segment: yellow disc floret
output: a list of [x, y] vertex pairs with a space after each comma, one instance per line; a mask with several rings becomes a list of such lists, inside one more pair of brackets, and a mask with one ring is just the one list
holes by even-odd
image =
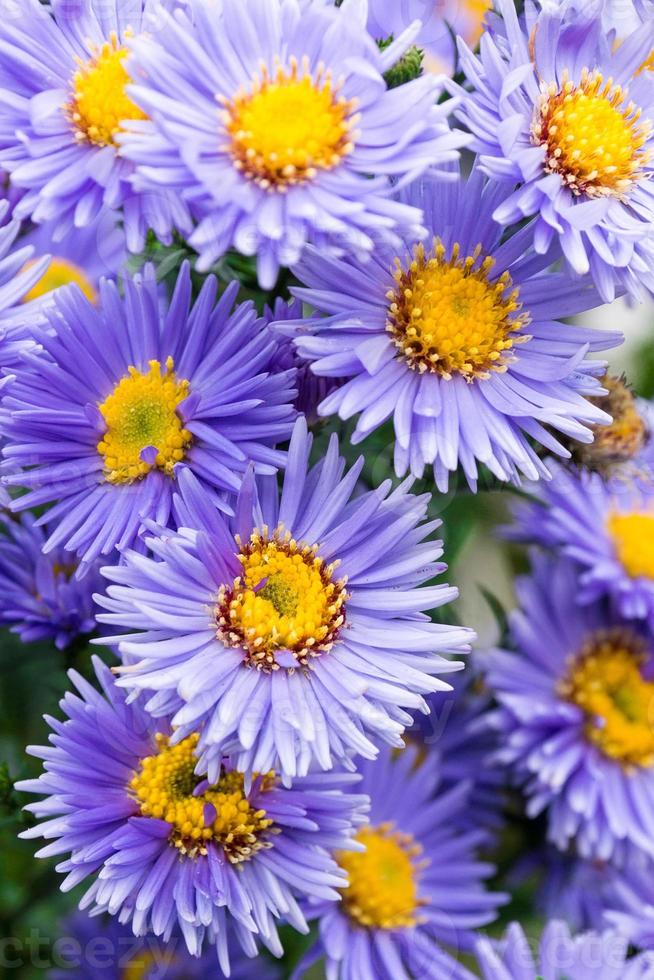
[[330, 649], [344, 621], [345, 580], [334, 580], [333, 575], [338, 563], [327, 564], [317, 554], [317, 547], [296, 542], [289, 533], [279, 529], [269, 535], [267, 527], [254, 531], [237, 556], [243, 571], [230, 588], [222, 587], [217, 607], [218, 636], [228, 645], [245, 650], [247, 663], [260, 669], [278, 669], [277, 652], [284, 650], [292, 654], [292, 665], [306, 666], [310, 659]]
[[643, 669], [646, 659], [646, 647], [640, 638], [626, 630], [615, 629], [599, 632], [589, 638], [581, 652], [574, 660], [568, 676], [561, 687], [561, 694], [581, 708], [588, 717], [586, 736], [607, 756], [626, 765], [649, 766], [654, 763], [654, 682], [643, 676]]
[[164, 976], [163, 969], [167, 973], [167, 967], [172, 966], [176, 960], [173, 955], [162, 949], [157, 948], [156, 954], [147, 949], [136, 953], [128, 962], [120, 974], [120, 980], [153, 980], [157, 977]]
[[448, 380], [457, 373], [470, 382], [477, 378], [487, 378], [491, 371], [501, 372], [506, 370], [513, 346], [530, 338], [520, 332], [528, 321], [526, 315], [520, 314], [521, 304], [507, 271], [494, 280], [490, 276], [495, 261], [489, 257], [480, 260], [481, 250], [479, 245], [470, 256], [461, 257], [458, 243], [453, 246], [449, 258], [441, 241], [437, 238], [430, 253], [426, 254], [422, 243], [416, 246], [412, 260], [406, 268], [397, 259], [394, 274], [396, 287], [386, 295], [390, 302], [387, 327], [394, 343], [411, 368], [420, 372], [430, 371]]
[[279, 64], [271, 75], [264, 67], [261, 74], [254, 77], [249, 89], [244, 89], [231, 100], [219, 97], [223, 108], [221, 117], [229, 139], [225, 148], [239, 171], [265, 189], [283, 191], [291, 185], [313, 180], [320, 170], [332, 170], [353, 150], [353, 127], [357, 121], [353, 103], [339, 94], [339, 85], [334, 83], [330, 72], [320, 65], [312, 74], [308, 59], [303, 59], [301, 65], [292, 57], [287, 68]]
[[[97, 302], [97, 294], [95, 288], [82, 268], [65, 258], [53, 257], [48, 268], [44, 274], [25, 296], [22, 302], [29, 302], [43, 297], [54, 290], [67, 285], [77, 285], [89, 301], [93, 303]], [[26, 267], [27, 268], [34, 263], [30, 262]]]
[[[173, 359], [169, 357], [162, 372], [160, 361], [150, 360], [148, 373], [143, 373], [132, 366], [99, 408], [108, 429], [96, 448], [104, 460], [105, 478], [110, 483], [128, 483], [141, 478], [155, 467], [172, 476], [175, 464], [182, 460], [192, 438], [191, 433], [185, 429], [177, 410], [189, 393], [189, 383], [185, 380], [178, 381], [174, 373]], [[143, 458], [146, 449], [153, 449], [150, 459]]]
[[[237, 864], [249, 860], [257, 851], [273, 846], [265, 834], [274, 833], [273, 822], [262, 809], [254, 809], [245, 793], [243, 775], [235, 771], [223, 771], [217, 784], [209, 785], [195, 774], [198, 735], [192, 735], [173, 746], [165, 736], [157, 735], [158, 753], [141, 760], [140, 769], [131, 780], [130, 791], [137, 802], [142, 816], [164, 820], [171, 825], [170, 842], [184, 854], [191, 856], [207, 854], [207, 843], [212, 842], [221, 847], [230, 863]], [[264, 792], [273, 787], [275, 776], [271, 773], [259, 778], [257, 791]]]
[[584, 466], [604, 472], [610, 472], [611, 468], [634, 459], [643, 448], [648, 437], [647, 425], [639, 411], [633, 392], [628, 388], [624, 379], [606, 374], [599, 383], [608, 391], [607, 395], [588, 399], [612, 417], [612, 422], [607, 425], [592, 425], [593, 442], [587, 445], [575, 443], [574, 452], [575, 458]]
[[424, 864], [419, 860], [422, 849], [411, 836], [394, 829], [390, 823], [374, 826], [366, 826], [354, 838], [366, 848], [363, 852], [337, 851], [336, 860], [347, 873], [349, 884], [342, 894], [343, 907], [349, 916], [358, 924], [367, 928], [382, 929], [410, 928], [420, 921], [419, 908], [426, 903], [418, 896], [418, 880], [420, 871]]
[[654, 513], [622, 513], [615, 511], [608, 516], [607, 529], [614, 545], [616, 556], [627, 574], [633, 578], [644, 577], [654, 580]]
[[651, 134], [651, 123], [640, 121], [641, 110], [628, 99], [628, 93], [609, 78], [605, 81], [600, 72], [584, 70], [578, 85], [566, 78], [561, 87], [553, 83], [544, 89], [532, 130], [534, 141], [545, 147], [545, 167], [548, 172], [557, 173], [574, 194], [590, 196], [623, 196], [643, 174], [651, 153], [643, 149]]
[[147, 117], [126, 93], [126, 87], [131, 80], [125, 66], [128, 51], [126, 47], [120, 45], [115, 31], [108, 41], [103, 44], [86, 63], [80, 60], [78, 69], [73, 77], [71, 101], [65, 106], [67, 114], [73, 125], [77, 139], [101, 146], [116, 145], [116, 136], [123, 128], [123, 122], [130, 120], [141, 120]]

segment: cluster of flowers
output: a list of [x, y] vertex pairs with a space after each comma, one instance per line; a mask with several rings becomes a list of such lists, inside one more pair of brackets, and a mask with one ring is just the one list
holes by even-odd
[[[80, 918], [79, 935], [105, 930], [116, 947], [133, 935], [125, 977], [229, 975], [258, 977], [277, 974], [259, 945], [281, 957], [280, 924], [318, 933], [298, 972], [324, 958], [330, 980], [470, 980], [458, 952], [474, 951], [485, 978], [654, 978], [654, 954], [629, 955], [628, 944], [654, 946], [654, 920], [644, 924], [642, 901], [654, 902], [654, 741], [650, 712], [654, 690], [654, 492], [648, 456], [646, 411], [592, 354], [620, 344], [620, 334], [566, 322], [620, 295], [654, 294], [654, 14], [636, 0], [615, 21], [603, 0], [527, 3], [520, 16], [513, 1], [450, 3], [436, 16], [422, 0], [20, 0], [0, 21], [0, 167], [7, 176], [6, 224], [0, 233], [1, 620], [27, 640], [50, 638], [60, 649], [92, 633], [115, 659], [94, 661], [94, 682], [74, 671], [48, 746], [28, 750], [44, 762], [43, 774], [16, 787], [39, 796], [26, 837], [45, 837], [40, 857], [60, 856], [65, 890], [86, 883]], [[458, 470], [474, 492], [480, 479], [545, 481], [537, 499], [522, 506], [511, 532], [539, 548], [510, 629], [513, 649], [478, 656], [497, 706], [456, 674], [475, 634], [434, 615], [457, 591], [434, 581], [445, 569], [428, 496], [411, 492], [412, 479], [428, 476], [443, 493]], [[506, 774], [524, 788], [530, 816], [546, 813], [553, 879], [564, 852], [566, 899], [579, 898], [579, 925], [608, 930], [575, 938], [558, 922], [548, 924], [536, 963], [517, 924], [495, 945], [474, 931], [493, 920], [506, 897], [486, 885], [495, 868], [478, 857], [495, 840]], [[349, 421], [355, 445], [389, 422], [399, 485], [362, 483], [363, 458], [347, 468], [336, 435], [317, 453], [308, 427], [330, 415]], [[127, 258], [155, 241], [189, 255], [168, 292], [154, 263], [130, 275]], [[249, 260], [266, 305], [239, 299], [239, 282], [227, 282], [229, 253]]]

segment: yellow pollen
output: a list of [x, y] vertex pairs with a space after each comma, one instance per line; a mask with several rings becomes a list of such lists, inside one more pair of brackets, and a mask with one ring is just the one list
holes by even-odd
[[[242, 566], [242, 573], [229, 588], [223, 586], [219, 596], [216, 613], [218, 636], [227, 645], [245, 650], [247, 665], [274, 671], [281, 666], [308, 666], [309, 658], [318, 656], [331, 648], [345, 620], [346, 579], [334, 580], [333, 575], [338, 563], [327, 564], [317, 554], [318, 545], [309, 546], [295, 541], [290, 534], [279, 529], [269, 535], [267, 527], [254, 531], [237, 556]], [[288, 651], [292, 658], [290, 664], [277, 662], [281, 651]]]
[[613, 541], [616, 556], [627, 574], [633, 578], [643, 577], [654, 580], [654, 513], [621, 513], [616, 511], [610, 514], [607, 523], [607, 530]]
[[334, 170], [353, 149], [354, 127], [357, 121], [354, 103], [339, 95], [340, 85], [334, 84], [330, 70], [320, 66], [312, 73], [307, 57], [300, 64], [292, 57], [287, 68], [279, 64], [272, 76], [263, 65], [259, 75], [254, 76], [249, 90], [243, 89], [231, 100], [219, 96], [222, 107], [221, 118], [229, 138], [225, 148], [230, 154], [237, 169], [266, 190], [285, 191], [289, 186], [315, 179], [320, 170]]
[[120, 980], [148, 980], [165, 975], [162, 970], [168, 973], [167, 967], [173, 965], [175, 960], [173, 955], [161, 949], [157, 951], [156, 955], [151, 951], [143, 950], [131, 958], [120, 974]]
[[128, 54], [127, 48], [120, 46], [116, 33], [112, 32], [110, 39], [99, 48], [86, 64], [80, 60], [78, 70], [74, 73], [71, 100], [64, 108], [75, 129], [76, 139], [101, 146], [116, 145], [115, 135], [123, 130], [123, 122], [130, 120], [142, 120], [148, 118], [126, 94], [126, 87], [131, 81], [125, 66], [125, 60]]
[[602, 386], [608, 391], [608, 395], [590, 399], [590, 401], [612, 416], [611, 424], [593, 426], [594, 441], [588, 445], [581, 445], [576, 451], [576, 455], [583, 465], [600, 470], [632, 460], [644, 447], [647, 437], [647, 429], [644, 421], [638, 410], [635, 398], [623, 379], [605, 374], [601, 381]]
[[610, 78], [605, 81], [601, 73], [584, 69], [578, 86], [566, 79], [560, 88], [554, 82], [544, 89], [532, 129], [533, 141], [546, 147], [545, 167], [548, 172], [557, 173], [574, 194], [593, 197], [610, 195], [619, 197], [625, 194], [642, 175], [651, 155], [644, 147], [651, 133], [650, 121], [640, 122], [641, 110], [628, 99], [628, 93]]
[[349, 885], [342, 893], [343, 906], [348, 915], [358, 924], [367, 928], [384, 929], [410, 928], [421, 921], [417, 910], [426, 903], [418, 896], [418, 876], [425, 863], [419, 860], [422, 850], [412, 836], [395, 830], [391, 824], [386, 823], [375, 827], [365, 826], [356, 836], [356, 840], [367, 848], [362, 852], [341, 851], [336, 853], [336, 860], [348, 875]]
[[461, 258], [459, 244], [455, 243], [448, 258], [441, 240], [436, 238], [428, 256], [422, 244], [415, 246], [413, 258], [406, 269], [397, 258], [394, 274], [396, 286], [386, 295], [390, 303], [386, 330], [411, 369], [424, 373], [429, 371], [449, 380], [456, 374], [462, 375], [468, 382], [489, 377], [490, 371], [503, 372], [512, 358], [509, 353], [515, 345], [530, 339], [528, 335], [519, 333], [528, 322], [527, 314], [521, 314], [518, 289], [513, 289], [508, 271], [493, 280], [490, 276], [495, 261], [489, 257], [481, 259], [481, 246], [477, 246], [471, 255]]
[[[76, 284], [91, 303], [97, 303], [97, 292], [84, 271], [76, 264], [66, 259], [54, 257], [45, 273], [25, 296], [23, 302], [29, 302], [43, 297], [54, 290], [66, 285]], [[33, 260], [25, 265], [26, 269], [33, 265]]]
[[462, 32], [468, 45], [472, 47], [476, 47], [483, 33], [486, 14], [492, 9], [492, 0], [463, 0], [461, 13], [470, 19], [470, 24], [462, 28]]
[[651, 766], [654, 762], [654, 683], [643, 676], [642, 669], [646, 659], [646, 646], [640, 638], [626, 630], [615, 629], [599, 632], [590, 637], [579, 655], [574, 658], [568, 677], [561, 686], [561, 695], [581, 708], [587, 716], [586, 733], [588, 738], [607, 756], [627, 766]]
[[[177, 410], [189, 393], [189, 384], [187, 380], [178, 381], [173, 370], [173, 359], [169, 357], [162, 373], [160, 361], [150, 360], [148, 373], [142, 373], [132, 366], [99, 408], [108, 429], [96, 448], [104, 460], [105, 478], [108, 482], [118, 484], [129, 483], [143, 477], [155, 467], [169, 475], [173, 474], [174, 466], [183, 459], [192, 438], [191, 433], [185, 429]], [[157, 451], [153, 463], [142, 458], [144, 450], [153, 447]]]
[[[130, 790], [139, 806], [141, 815], [163, 820], [171, 825], [170, 842], [184, 855], [192, 857], [207, 854], [207, 845], [210, 841], [221, 847], [230, 863], [239, 864], [250, 859], [257, 851], [273, 846], [266, 836], [277, 832], [263, 809], [254, 809], [245, 793], [242, 773], [223, 770], [218, 784], [204, 787], [202, 778], [195, 774], [198, 735], [192, 735], [173, 746], [165, 736], [157, 735], [158, 753], [141, 760], [140, 768], [130, 782]], [[270, 773], [259, 778], [256, 790], [265, 792], [274, 786], [275, 776]]]

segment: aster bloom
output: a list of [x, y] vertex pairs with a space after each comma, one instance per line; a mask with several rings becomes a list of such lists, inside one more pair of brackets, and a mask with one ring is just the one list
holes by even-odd
[[650, 954], [643, 954], [629, 959], [628, 942], [624, 936], [612, 930], [601, 932], [589, 932], [573, 937], [567, 925], [561, 921], [553, 920], [546, 925], [535, 956], [531, 944], [518, 923], [511, 923], [502, 942], [494, 943], [486, 938], [480, 939], [477, 946], [477, 957], [483, 980], [534, 980], [535, 975], [551, 980], [624, 980], [650, 980], [654, 975], [654, 957]]
[[549, 840], [564, 851], [573, 841], [580, 856], [623, 863], [634, 846], [654, 854], [654, 734], [651, 723], [651, 708], [654, 696], [654, 653], [651, 637], [612, 614], [604, 603], [579, 606], [576, 601], [578, 571], [572, 562], [538, 554], [534, 558], [533, 574], [518, 581], [519, 610], [510, 617], [511, 646], [517, 651], [497, 650], [485, 653], [487, 677], [499, 705], [494, 723], [498, 731], [497, 761], [509, 767], [516, 783], [523, 786], [530, 818], [546, 811]]
[[308, 929], [296, 897], [337, 901], [346, 878], [329, 853], [331, 849], [348, 848], [366, 798], [347, 791], [358, 778], [355, 774], [318, 774], [296, 781], [292, 789], [284, 788], [274, 771], [258, 774], [249, 782], [226, 760], [214, 782], [195, 776], [197, 735], [172, 743], [170, 729], [162, 724], [158, 731], [138, 703], [128, 704], [106, 667], [96, 659], [95, 668], [103, 695], [73, 671], [69, 674], [79, 694], [68, 693], [61, 703], [66, 721], [51, 721], [50, 746], [27, 750], [46, 761], [42, 777], [17, 783], [17, 789], [45, 797], [27, 807], [40, 822], [22, 834], [27, 838], [43, 837], [49, 842], [37, 856], [68, 855], [56, 868], [67, 875], [62, 886], [65, 891], [92, 877], [79, 908], [115, 915], [139, 937], [152, 933], [166, 943], [180, 930], [190, 954], [199, 956], [205, 943], [215, 946], [220, 969], [229, 973], [228, 922], [247, 955], [256, 956], [255, 934], [276, 955], [282, 955], [275, 922], [281, 916], [302, 932]]
[[280, 771], [286, 778], [306, 774], [313, 762], [325, 770], [354, 752], [374, 759], [379, 740], [402, 747], [401, 733], [413, 721], [407, 709], [428, 711], [424, 695], [450, 687], [437, 676], [462, 667], [435, 652], [467, 652], [473, 631], [432, 623], [424, 612], [456, 598], [456, 590], [443, 585], [422, 586], [443, 571], [441, 542], [430, 539], [439, 522], [424, 522], [429, 496], [413, 497], [404, 485], [391, 492], [390, 482], [353, 498], [363, 459], [346, 474], [334, 435], [323, 458], [309, 469], [310, 441], [303, 418], [298, 420], [292, 437], [281, 495], [274, 480], [245, 481], [231, 520], [218, 513], [187, 470], [180, 478], [181, 494], [177, 503], [178, 533], [163, 532], [146, 540], [153, 558], [126, 551], [123, 565], [102, 570], [112, 584], [96, 601], [108, 611], [99, 621], [134, 632], [109, 638], [127, 661], [119, 683], [133, 690], [155, 691], [146, 706], [155, 714], [177, 709], [173, 721], [178, 739], [200, 729], [201, 765], [213, 780], [225, 749], [242, 771]]
[[189, 265], [182, 267], [171, 302], [162, 311], [153, 268], [124, 282], [124, 297], [114, 282], [102, 282], [98, 308], [75, 287], [62, 288], [46, 312], [51, 331], [44, 330], [41, 340], [48, 357], [27, 355], [2, 405], [6, 485], [28, 487], [28, 492], [10, 504], [14, 511], [55, 501], [44, 518], [54, 529], [46, 544], [46, 551], [60, 545], [78, 554], [84, 563], [132, 544], [145, 517], [167, 523], [179, 469], [190, 468], [213, 495], [236, 491], [249, 460], [267, 474], [283, 463], [284, 455], [270, 447], [289, 436], [294, 418], [292, 372], [269, 374], [276, 345], [263, 320], [258, 320], [251, 302], [232, 309], [239, 287], [233, 282], [216, 301], [217, 283], [209, 277], [192, 307]]
[[464, 821], [465, 825], [487, 826], [496, 829], [501, 825], [501, 814], [506, 776], [504, 769], [493, 763], [492, 755], [496, 748], [496, 732], [489, 724], [492, 702], [490, 693], [483, 683], [473, 661], [464, 671], [453, 675], [451, 681], [452, 691], [447, 694], [433, 695], [427, 699], [430, 709], [429, 715], [419, 714], [409, 737], [417, 742], [420, 749], [439, 760], [440, 787], [443, 792], [455, 787], [463, 780], [470, 784], [469, 806]]
[[20, 229], [20, 221], [13, 219], [4, 224], [9, 208], [8, 202], [1, 202], [0, 207], [0, 372], [13, 369], [20, 360], [22, 351], [35, 349], [34, 330], [42, 325], [41, 302], [30, 300], [29, 293], [43, 275], [48, 266], [48, 255], [34, 259], [34, 249], [28, 245], [14, 248]]
[[568, 21], [565, 9], [543, 11], [526, 32], [518, 18], [513, 0], [498, 0], [496, 7], [503, 17], [501, 32], [485, 34], [478, 57], [460, 42], [461, 65], [473, 90], [461, 104], [458, 115], [474, 135], [473, 145], [486, 172], [510, 190], [493, 214], [501, 227], [536, 215], [532, 233], [536, 251], [544, 254], [558, 241], [570, 268], [579, 275], [591, 274], [605, 302], [626, 289], [634, 295], [654, 290], [654, 240], [650, 231], [654, 217], [654, 186], [651, 163], [654, 146], [654, 75], [642, 69], [654, 46], [654, 19], [637, 29], [617, 47], [605, 32], [600, 18], [578, 20]]
[[26, 300], [38, 299], [47, 295], [50, 299], [53, 291], [65, 285], [76, 284], [91, 302], [97, 302], [99, 282], [102, 277], [114, 277], [122, 272], [127, 256], [124, 230], [119, 226], [115, 212], [102, 211], [96, 219], [83, 228], [71, 231], [60, 240], [56, 240], [54, 222], [46, 223], [32, 227], [21, 241], [32, 247], [36, 256], [50, 255], [50, 261], [47, 269], [27, 295]]
[[440, 782], [440, 759], [429, 754], [422, 760], [416, 749], [408, 748], [398, 756], [386, 749], [376, 762], [362, 764], [362, 787], [371, 797], [370, 821], [358, 831], [356, 838], [366, 851], [337, 854], [337, 859], [348, 875], [348, 884], [340, 904], [323, 904], [313, 912], [319, 919], [319, 938], [310, 959], [327, 958], [327, 976], [334, 980], [394, 980], [417, 976], [431, 980], [463, 980], [471, 976], [455, 959], [456, 954], [473, 943], [473, 929], [492, 921], [506, 896], [486, 891], [484, 882], [495, 870], [475, 857], [476, 848], [486, 840], [483, 832], [462, 829], [471, 786], [464, 780], [446, 791]]
[[42, 549], [47, 537], [45, 530], [37, 525], [33, 516], [27, 513], [19, 521], [10, 519], [3, 520], [0, 538], [0, 622], [8, 626], [25, 642], [52, 639], [59, 650], [67, 647], [75, 638], [94, 632], [96, 609], [92, 598], [101, 581], [97, 566], [92, 566], [89, 574], [79, 581], [75, 576], [77, 565], [60, 547], [44, 555]]
[[245, 255], [256, 255], [260, 285], [273, 287], [279, 268], [296, 262], [308, 240], [329, 251], [371, 253], [381, 237], [393, 239], [397, 225], [420, 227], [420, 212], [390, 199], [391, 177], [405, 178], [452, 159], [465, 138], [449, 130], [446, 119], [452, 107], [435, 105], [441, 86], [427, 75], [389, 92], [383, 75], [412, 40], [400, 38], [382, 53], [365, 28], [367, 2], [344, 0], [342, 6], [293, 0], [195, 0], [191, 16], [177, 11], [154, 37], [136, 38], [129, 66], [135, 80], [128, 93], [151, 121], [132, 121], [119, 139], [124, 153], [138, 165], [135, 186], [140, 189], [173, 188], [187, 200], [199, 223], [187, 241], [199, 254], [198, 269], [204, 271], [232, 246]]
[[395, 472], [420, 475], [431, 466], [438, 488], [445, 492], [450, 474], [460, 463], [471, 487], [475, 487], [481, 462], [500, 480], [536, 479], [549, 473], [529, 441], [533, 439], [557, 454], [569, 455], [554, 433], [589, 443], [593, 437], [588, 425], [611, 421], [609, 416], [583, 396], [601, 392], [594, 374], [601, 373], [599, 362], [585, 360], [588, 350], [600, 350], [617, 344], [620, 335], [562, 324], [557, 320], [598, 304], [593, 288], [581, 286], [566, 275], [547, 272], [549, 260], [532, 252], [529, 226], [503, 241], [504, 233], [491, 216], [508, 192], [502, 185], [487, 182], [477, 167], [467, 181], [418, 183], [403, 193], [403, 199], [423, 209], [432, 241], [424, 244], [409, 236], [399, 250], [378, 246], [369, 262], [341, 261], [309, 249], [295, 271], [305, 287], [293, 292], [321, 314], [278, 329], [295, 333], [299, 355], [311, 360], [316, 375], [348, 379], [319, 405], [321, 415], [336, 413], [344, 420], [359, 414], [352, 441], [360, 442], [391, 416], [395, 427]]
[[506, 534], [511, 538], [531, 541], [551, 549], [561, 550], [580, 566], [575, 591], [576, 601], [586, 604], [607, 596], [621, 616], [654, 623], [654, 483], [644, 456], [641, 478], [633, 478], [629, 472], [606, 478], [599, 473], [557, 467], [552, 482], [542, 486], [538, 499], [518, 504], [514, 511], [515, 521]]
[[484, 29], [485, 16], [492, 7], [492, 0], [440, 0], [436, 4], [429, 0], [405, 0], [399, 3], [395, 0], [369, 0], [368, 29], [374, 38], [382, 41], [392, 36], [397, 37], [415, 21], [420, 21], [420, 28], [415, 37], [415, 42], [424, 52], [423, 62], [425, 70], [437, 73], [444, 72], [453, 76], [457, 63], [456, 36], [460, 35], [472, 48], [476, 47]]
[[[292, 339], [272, 327], [277, 341], [277, 348], [273, 363], [273, 371], [278, 372], [295, 370], [295, 384], [297, 393], [294, 404], [298, 412], [306, 417], [309, 424], [314, 424], [320, 421], [318, 415], [318, 406], [337, 384], [337, 380], [318, 376], [311, 369], [310, 362], [300, 356]], [[297, 300], [286, 301], [278, 297], [272, 308], [266, 307], [264, 315], [270, 324], [278, 324], [287, 321], [297, 320], [302, 315], [302, 304]]]
[[100, 0], [54, 0], [45, 7], [37, 0], [24, 0], [16, 14], [7, 13], [0, 24], [0, 165], [11, 174], [12, 183], [25, 191], [15, 208], [16, 217], [54, 223], [56, 236], [62, 236], [74, 228], [85, 228], [103, 209], [122, 210], [129, 248], [139, 251], [149, 227], [162, 239], [169, 239], [172, 226], [186, 231], [190, 227], [186, 207], [169, 191], [136, 195], [130, 183], [133, 166], [124, 158], [116, 141], [127, 120], [144, 116], [125, 91], [129, 78], [125, 63], [128, 40], [142, 31], [156, 30], [162, 7], [160, 0], [137, 0], [127, 3], [107, 3]]
[[[61, 958], [65, 963], [65, 969], [54, 969], [47, 973], [48, 980], [223, 980], [224, 974], [212, 950], [208, 950], [198, 957], [189, 955], [181, 936], [175, 934], [165, 943], [153, 936], [135, 937], [130, 929], [112, 917], [92, 917], [79, 912], [63, 925], [60, 941], [64, 944]], [[278, 980], [280, 974], [274, 963], [262, 956], [252, 960], [237, 949], [233, 951], [230, 946], [230, 980]]]

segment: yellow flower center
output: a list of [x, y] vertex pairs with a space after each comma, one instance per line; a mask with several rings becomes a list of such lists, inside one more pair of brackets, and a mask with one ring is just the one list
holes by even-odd
[[163, 976], [162, 970], [172, 965], [175, 961], [173, 955], [161, 949], [156, 954], [147, 950], [139, 952], [131, 958], [120, 974], [120, 980], [148, 980]]
[[643, 449], [647, 436], [646, 424], [638, 411], [635, 398], [623, 380], [617, 377], [607, 375], [602, 378], [601, 384], [609, 392], [606, 396], [590, 399], [613, 418], [610, 424], [593, 426], [594, 439], [592, 443], [577, 450], [577, 455], [585, 465], [600, 469], [626, 462], [634, 457]]
[[[187, 856], [205, 855], [208, 842], [213, 842], [221, 847], [230, 863], [237, 864], [248, 860], [258, 851], [272, 846], [265, 834], [277, 833], [263, 809], [255, 810], [246, 796], [242, 773], [223, 770], [218, 784], [205, 787], [195, 771], [197, 760], [195, 753], [199, 736], [192, 735], [173, 746], [165, 736], [157, 735], [158, 753], [141, 760], [139, 770], [130, 781], [130, 788], [143, 816], [164, 820], [171, 825], [170, 842]], [[275, 778], [273, 772], [259, 778], [258, 790], [264, 792], [272, 788]]]
[[568, 676], [561, 688], [561, 694], [582, 709], [588, 718], [586, 735], [605, 755], [626, 765], [648, 766], [654, 764], [654, 684], [642, 676], [642, 668], [646, 660], [646, 649], [642, 639], [626, 631], [616, 629], [597, 633], [591, 637], [575, 660]]
[[339, 94], [339, 85], [333, 83], [331, 72], [320, 66], [312, 75], [307, 58], [303, 59], [301, 67], [292, 57], [288, 68], [278, 65], [272, 77], [264, 67], [260, 76], [255, 76], [250, 91], [241, 90], [232, 101], [219, 96], [223, 109], [221, 116], [229, 138], [226, 148], [239, 171], [266, 190], [285, 191], [289, 186], [314, 179], [320, 170], [333, 170], [353, 149], [354, 104]]
[[633, 578], [644, 577], [654, 580], [654, 513], [621, 513], [616, 511], [609, 515], [606, 527], [613, 542], [616, 555], [627, 574]]
[[469, 383], [475, 378], [487, 378], [491, 371], [504, 372], [510, 360], [508, 355], [513, 346], [530, 338], [518, 332], [528, 323], [527, 315], [518, 313], [522, 306], [507, 271], [491, 282], [490, 274], [495, 262], [490, 256], [480, 261], [481, 247], [477, 246], [472, 255], [461, 258], [458, 242], [453, 246], [449, 259], [442, 241], [436, 238], [430, 253], [426, 254], [422, 244], [415, 246], [413, 259], [406, 269], [397, 258], [394, 274], [396, 287], [386, 295], [390, 302], [387, 327], [394, 343], [411, 368], [420, 372], [430, 371], [450, 380], [454, 374], [461, 374]]
[[72, 98], [65, 108], [75, 130], [76, 139], [101, 146], [116, 145], [115, 136], [122, 130], [124, 121], [147, 119], [146, 114], [126, 95], [126, 87], [131, 81], [125, 66], [128, 49], [119, 45], [117, 36], [114, 31], [109, 40], [100, 47], [87, 63], [80, 61], [78, 69], [73, 76]]
[[366, 826], [356, 836], [356, 840], [367, 848], [362, 852], [341, 851], [336, 853], [336, 860], [348, 876], [349, 884], [342, 894], [343, 906], [348, 915], [360, 925], [368, 928], [385, 929], [409, 928], [421, 921], [417, 910], [426, 903], [418, 895], [418, 876], [423, 863], [418, 860], [422, 849], [410, 835], [394, 830], [391, 824], [386, 823], [376, 827]]
[[255, 530], [237, 557], [242, 566], [242, 573], [229, 588], [222, 587], [219, 597], [216, 616], [219, 638], [227, 645], [241, 648], [245, 651], [247, 663], [260, 669], [274, 670], [279, 668], [278, 658], [281, 651], [287, 651], [293, 659], [282, 666], [308, 665], [309, 658], [318, 656], [331, 648], [344, 622], [345, 580], [333, 580], [333, 574], [338, 562], [327, 565], [317, 554], [317, 545], [310, 546], [297, 542], [278, 528], [270, 537], [265, 526], [261, 531]]
[[558, 174], [574, 194], [591, 196], [622, 196], [643, 173], [651, 154], [642, 149], [650, 136], [651, 123], [640, 122], [641, 110], [630, 101], [626, 91], [609, 79], [605, 81], [601, 73], [584, 69], [579, 86], [566, 79], [561, 88], [552, 82], [544, 91], [533, 127], [533, 141], [546, 147], [546, 171]]
[[492, 0], [463, 0], [462, 6], [462, 10], [469, 18], [471, 22], [463, 32], [467, 43], [472, 47], [476, 47], [483, 33], [486, 14], [492, 9]]
[[[64, 258], [53, 257], [45, 273], [24, 297], [23, 302], [28, 302], [38, 299], [63, 286], [74, 284], [78, 286], [89, 301], [94, 304], [97, 300], [97, 292], [84, 271], [76, 264]], [[24, 268], [28, 268], [35, 263], [30, 261]]]
[[[99, 408], [108, 429], [96, 448], [104, 460], [106, 480], [111, 483], [128, 483], [143, 477], [155, 467], [172, 476], [175, 464], [183, 459], [192, 438], [191, 433], [185, 429], [177, 410], [189, 393], [189, 384], [187, 380], [178, 381], [173, 370], [173, 359], [169, 357], [162, 373], [160, 361], [150, 360], [148, 373], [142, 373], [132, 366]], [[151, 462], [142, 456], [147, 448], [156, 449], [156, 456]]]

